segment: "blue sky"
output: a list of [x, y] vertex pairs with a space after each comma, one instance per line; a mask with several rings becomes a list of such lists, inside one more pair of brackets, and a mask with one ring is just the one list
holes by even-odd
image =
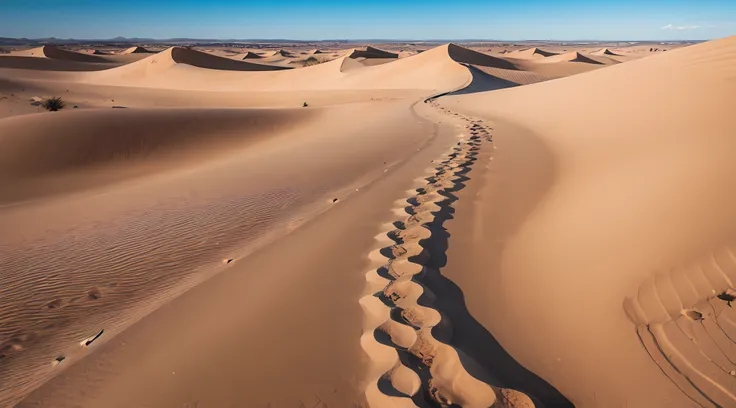
[[527, 0], [403, 0], [357, 1], [311, 0], [236, 1], [232, 0], [115, 0], [0, 0], [0, 37], [112, 38], [117, 36], [163, 38], [181, 37], [227, 39], [277, 38], [306, 40], [335, 39], [481, 39], [518, 40], [531, 39], [649, 40], [712, 39], [736, 34], [736, 0], [579, 0], [557, 1]]

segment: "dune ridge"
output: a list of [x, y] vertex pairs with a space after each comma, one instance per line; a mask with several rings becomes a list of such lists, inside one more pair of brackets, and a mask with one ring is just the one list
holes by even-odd
[[[100, 72], [86, 74], [78, 78], [81, 82], [102, 84], [144, 86], [175, 89], [274, 91], [364, 89], [407, 89], [426, 90], [428, 94], [452, 91], [466, 86], [472, 82], [472, 76], [466, 67], [450, 58], [447, 44], [414, 56], [395, 60], [390, 63], [372, 66], [349, 67], [351, 62], [357, 62], [347, 55], [328, 62], [300, 69], [286, 70], [282, 67], [263, 65], [223, 58], [177, 47], [124, 66]], [[213, 66], [222, 63], [222, 59], [246, 71], [258, 71], [271, 70], [277, 72], [237, 72], [233, 70], [217, 70], [199, 71], [201, 65]], [[202, 77], [207, 77], [206, 83], [201, 82]], [[204, 61], [191, 61], [200, 58]]]
[[139, 46], [134, 46], [120, 52], [120, 54], [126, 55], [130, 54], [147, 53], [154, 53], [154, 51], [151, 51], [143, 47]]
[[238, 54], [230, 58], [236, 59], [240, 59], [242, 60], [249, 59], [260, 59], [264, 58], [264, 57], [256, 53], [249, 51], [245, 53]]
[[353, 50], [349, 53], [349, 57], [354, 59], [359, 58], [398, 58], [398, 54], [382, 50], [371, 46], [367, 46], [365, 50]]
[[[461, 112], [493, 121], [498, 149], [486, 183], [478, 195], [483, 203], [504, 199], [507, 205], [484, 211], [477, 235], [490, 237], [466, 250], [455, 246], [455, 266], [444, 269], [463, 289], [478, 318], [520, 362], [546, 379], [577, 404], [593, 405], [602, 400], [618, 405], [687, 407], [694, 403], [709, 406], [734, 406], [733, 323], [736, 318], [727, 303], [734, 292], [733, 238], [736, 234], [736, 218], [731, 211], [736, 170], [725, 152], [736, 148], [728, 107], [735, 86], [733, 64], [736, 59], [736, 37], [728, 37], [558, 80], [497, 91], [439, 98], [439, 103]], [[520, 299], [530, 292], [555, 293], [539, 309]], [[492, 311], [505, 310], [504, 319], [527, 319], [528, 326], [506, 326]], [[512, 163], [537, 152], [534, 166], [516, 166]], [[530, 327], [548, 327], [552, 335], [540, 340]], [[479, 284], [483, 270], [473, 265], [494, 265], [491, 274]], [[536, 187], [523, 191], [513, 187], [533, 181]], [[588, 125], [608, 120], [593, 133]], [[514, 343], [521, 337], [529, 340], [522, 348]], [[577, 310], [576, 319], [568, 319], [569, 310]], [[575, 112], [586, 112], [583, 121]], [[606, 353], [597, 352], [605, 344]]]
[[525, 59], [534, 58], [534, 59], [550, 57], [558, 55], [558, 54], [540, 49], [541, 48], [532, 47], [534, 48], [530, 48], [522, 50], [514, 51], [506, 53], [508, 57]]
[[543, 59], [536, 60], [536, 62], [541, 63], [549, 63], [572, 62], [576, 62], [592, 64], [602, 64], [597, 61], [583, 55], [578, 52], [570, 52], [568, 53], [562, 54], [546, 57]]
[[68, 61], [93, 63], [96, 62], [108, 62], [105, 59], [98, 56], [71, 51], [62, 49], [56, 46], [48, 45], [44, 45], [44, 46], [22, 51], [14, 51], [9, 54], [12, 56], [45, 58]]
[[590, 53], [592, 54], [590, 55], [607, 56], [622, 56], [619, 54], [614, 52], [607, 48], [603, 48], [601, 49]]

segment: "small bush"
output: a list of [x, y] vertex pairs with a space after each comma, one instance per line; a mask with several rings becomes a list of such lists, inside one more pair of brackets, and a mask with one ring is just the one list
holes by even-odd
[[64, 108], [65, 107], [65, 103], [63, 101], [61, 97], [53, 97], [47, 99], [43, 101], [42, 105], [46, 110], [51, 111], [57, 111]]
[[311, 56], [305, 61], [304, 65], [305, 67], [310, 66], [317, 65], [321, 63], [321, 61], [316, 58], [312, 56]]

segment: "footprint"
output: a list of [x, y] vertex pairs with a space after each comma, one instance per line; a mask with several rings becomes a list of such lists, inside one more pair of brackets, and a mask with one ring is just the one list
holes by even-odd
[[53, 309], [58, 308], [62, 306], [62, 300], [60, 299], [56, 299], [46, 304], [46, 307], [49, 309]]
[[88, 299], [92, 300], [96, 300], [101, 298], [102, 296], [100, 291], [97, 288], [93, 288], [89, 290], [87, 294]]

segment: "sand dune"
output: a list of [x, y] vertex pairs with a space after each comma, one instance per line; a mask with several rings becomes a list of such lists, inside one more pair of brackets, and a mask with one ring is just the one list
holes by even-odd
[[537, 60], [537, 62], [542, 63], [548, 63], [571, 62], [578, 62], [592, 64], [602, 64], [597, 61], [583, 55], [577, 52], [570, 52], [568, 53], [562, 54], [546, 57], [547, 58]]
[[476, 65], [495, 68], [510, 69], [514, 70], [517, 69], [514, 64], [506, 60], [478, 52], [453, 44], [448, 44], [448, 54], [454, 61], [466, 64]]
[[[165, 152], [179, 145], [178, 138], [156, 134], [172, 126], [155, 123], [161, 115], [189, 119], [177, 132], [192, 140], [185, 150], [193, 153], [213, 142], [224, 153], [187, 158], [186, 167], [174, 161], [175, 168], [114, 184], [105, 183], [48, 200], [0, 209], [0, 226], [13, 234], [1, 234], [3, 264], [12, 266], [2, 286], [13, 293], [4, 297], [12, 318], [1, 330], [25, 329], [10, 341], [1, 376], [3, 384], [11, 383], [8, 376], [28, 378], [26, 383], [15, 382], [1, 394], [26, 391], [64, 368], [62, 373], [19, 406], [54, 400], [60, 405], [134, 406], [142, 404], [156, 406], [180, 405], [181, 391], [191, 392], [219, 407], [247, 400], [254, 405], [290, 406], [320, 394], [322, 401], [336, 407], [360, 403], [364, 391], [360, 386], [362, 352], [359, 341], [363, 316], [357, 301], [363, 287], [362, 254], [377, 224], [349, 222], [357, 211], [375, 220], [381, 218], [409, 180], [453, 140], [445, 133], [442, 144], [417, 153], [434, 137], [431, 124], [417, 120], [406, 101], [346, 105], [323, 110], [297, 109], [295, 113], [308, 116], [289, 129], [280, 129], [265, 121], [262, 127], [251, 126], [250, 120], [259, 120], [268, 110], [213, 112], [207, 110], [158, 113], [158, 109], [145, 113], [152, 128], [137, 140], [165, 138]], [[150, 315], [132, 328], [163, 327], [155, 321], [162, 318], [167, 329], [142, 342], [124, 337], [120, 330], [154, 309], [181, 314], [177, 317]], [[139, 151], [133, 141], [117, 144], [116, 151], [136, 151], [126, 167], [159, 162], [164, 156]], [[331, 266], [348, 272], [331, 281], [318, 283], [325, 272], [324, 259], [338, 247], [348, 255], [333, 256]], [[187, 125], [215, 126], [225, 117], [233, 118], [222, 139]], [[89, 350], [78, 343], [101, 327], [106, 330], [99, 343]], [[166, 392], [147, 366], [167, 367]], [[202, 308], [198, 297], [210, 298], [214, 292], [222, 302]], [[89, 126], [90, 137], [110, 128], [101, 117], [98, 130]], [[167, 352], [150, 355], [159, 341], [170, 345]], [[273, 316], [289, 316], [293, 323], [274, 325]], [[257, 143], [242, 144], [257, 131], [264, 131]], [[164, 340], [159, 335], [180, 337], [185, 330], [187, 341]], [[50, 364], [59, 353], [67, 357], [58, 368]], [[293, 232], [272, 246], [262, 246], [288, 232]], [[57, 120], [84, 120], [90, 116], [65, 116]], [[288, 112], [275, 112], [278, 127]], [[116, 349], [124, 354], [114, 358], [104, 350]], [[292, 362], [289, 371], [281, 370], [281, 360]], [[115, 374], [104, 373], [112, 357]], [[278, 292], [289, 302], [271, 302]], [[45, 225], [40, 229], [28, 224], [30, 218]], [[20, 285], [35, 288], [31, 291], [12, 290]], [[169, 302], [175, 296], [195, 285], [197, 290], [191, 290]], [[295, 385], [279, 391], [284, 380]], [[268, 320], [259, 310], [265, 306], [270, 313]], [[124, 112], [110, 110], [105, 118]], [[108, 157], [108, 149], [95, 157]], [[23, 242], [34, 241], [33, 249]]]
[[[266, 111], [262, 112], [229, 110], [201, 112], [189, 110], [165, 110], [143, 111], [128, 109], [121, 111], [110, 110], [66, 112], [39, 118], [24, 116], [0, 121], [0, 181], [4, 187], [0, 194], [0, 205], [50, 194], [66, 193], [132, 177], [138, 177], [176, 167], [191, 166], [193, 161], [206, 159], [217, 153], [223, 154], [248, 146], [271, 132], [284, 131], [313, 112], [303, 110]], [[241, 130], [244, 125], [248, 125], [248, 136], [244, 137]], [[207, 114], [208, 121], [201, 121], [200, 114]]]
[[245, 53], [241, 53], [233, 56], [230, 58], [242, 60], [249, 59], [259, 59], [264, 58], [264, 57], [256, 53], [249, 51]]
[[284, 50], [278, 49], [280, 50], [268, 51], [261, 53], [262, 56], [267, 57], [289, 57], [293, 55], [289, 52]]
[[96, 62], [92, 63], [69, 60], [54, 59], [48, 58], [40, 58], [25, 56], [18, 56], [10, 54], [0, 54], [0, 68], [7, 68], [19, 70], [50, 71], [98, 71], [112, 68], [119, 64], [112, 64], [108, 61], [101, 63]]
[[258, 64], [252, 64], [244, 62], [238, 62], [206, 53], [182, 47], [174, 47], [162, 52], [164, 56], [162, 62], [166, 64], [169, 58], [173, 63], [180, 64], [185, 64], [201, 68], [206, 68], [216, 70], [253, 71], [263, 71], [285, 69], [282, 68]]
[[[136, 46], [115, 55], [88, 55], [47, 46], [0, 58], [0, 385], [0, 405], [27, 407], [455, 407], [675, 407], [736, 405], [736, 316], [730, 302], [736, 302], [736, 216], [732, 213], [736, 125], [729, 123], [736, 57], [736, 37], [635, 60], [584, 44], [546, 44], [547, 51], [515, 44], [469, 45], [480, 50], [518, 50], [491, 55], [450, 43], [421, 52], [429, 43], [385, 45], [401, 55], [375, 48], [345, 49], [342, 42], [324, 43], [330, 54], [311, 49], [315, 43], [268, 45], [272, 52], [247, 51], [242, 44], [206, 45], [207, 53], [179, 46], [154, 54]], [[44, 113], [35, 101], [61, 94], [68, 108]], [[308, 57], [318, 57], [320, 64], [288, 70]], [[78, 55], [107, 62], [77, 60]]]
[[534, 59], [538, 58], [542, 58], [549, 57], [557, 55], [556, 53], [546, 51], [535, 47], [536, 48], [532, 48], [521, 50], [509, 52], [507, 54], [508, 57], [514, 58], [527, 59], [534, 58]]
[[27, 50], [10, 52], [10, 56], [14, 56], [47, 58], [61, 60], [79, 62], [86, 62], [90, 63], [97, 62], [106, 62], [106, 60], [98, 56], [75, 52], [62, 49], [55, 46], [46, 45], [44, 46]]
[[[391, 63], [374, 66], [359, 65], [359, 69], [351, 69], [351, 59], [346, 56], [318, 65], [295, 70], [276, 72], [237, 72], [213, 69], [204, 71], [177, 62], [190, 61], [192, 55], [214, 60], [217, 64], [223, 59], [234, 64], [246, 64], [247, 70], [275, 70], [281, 68], [230, 60], [179, 48], [173, 48], [132, 64], [98, 73], [88, 73], [75, 79], [87, 83], [155, 87], [172, 89], [240, 91], [272, 91], [362, 89], [406, 89], [427, 90], [427, 95], [439, 91], [451, 91], [465, 87], [472, 81], [472, 76], [467, 68], [452, 59], [449, 54], [449, 46], [445, 45], [412, 57], [397, 59]], [[187, 58], [174, 58], [177, 50]], [[188, 65], [206, 65], [197, 60]]]
[[[479, 190], [481, 226], [475, 219], [458, 220], [457, 228], [473, 228], [475, 239], [460, 239], [448, 254], [447, 275], [462, 287], [471, 312], [521, 363], [545, 378], [580, 406], [595, 406], [599, 400], [615, 406], [730, 406], [736, 404], [733, 357], [730, 327], [736, 319], [725, 301], [732, 288], [734, 262], [731, 253], [736, 224], [731, 207], [736, 170], [727, 152], [736, 148], [733, 137], [736, 127], [729, 120], [729, 101], [734, 91], [732, 62], [736, 60], [736, 36], [559, 80], [493, 92], [442, 98], [440, 104], [494, 121], [497, 148], [484, 185]], [[507, 321], [526, 321], [525, 325], [507, 325]], [[593, 129], [590, 123], [607, 123]], [[519, 165], [520, 160], [535, 164]]]
[[393, 53], [375, 48], [368, 45], [365, 50], [354, 50], [349, 54], [349, 58], [398, 58], [398, 54]]
[[[187, 81], [193, 80], [201, 75], [212, 75], [225, 74], [229, 71], [268, 71], [281, 70], [285, 68], [229, 59], [182, 47], [172, 47], [166, 50], [133, 63], [107, 71], [98, 76], [92, 75], [81, 80], [108, 83], [112, 85], [138, 83], [145, 81], [153, 82], [157, 79], [166, 76], [166, 80], [179, 83], [184, 87]], [[167, 78], [175, 72], [181, 73], [179, 77], [174, 76]]]
[[621, 55], [614, 52], [607, 48], [603, 48], [597, 51], [591, 52], [591, 55], [608, 56], [619, 56]]
[[151, 51], [143, 47], [139, 46], [134, 46], [120, 52], [120, 54], [124, 54], [125, 55], [129, 54], [148, 53], [153, 53], [153, 51]]

